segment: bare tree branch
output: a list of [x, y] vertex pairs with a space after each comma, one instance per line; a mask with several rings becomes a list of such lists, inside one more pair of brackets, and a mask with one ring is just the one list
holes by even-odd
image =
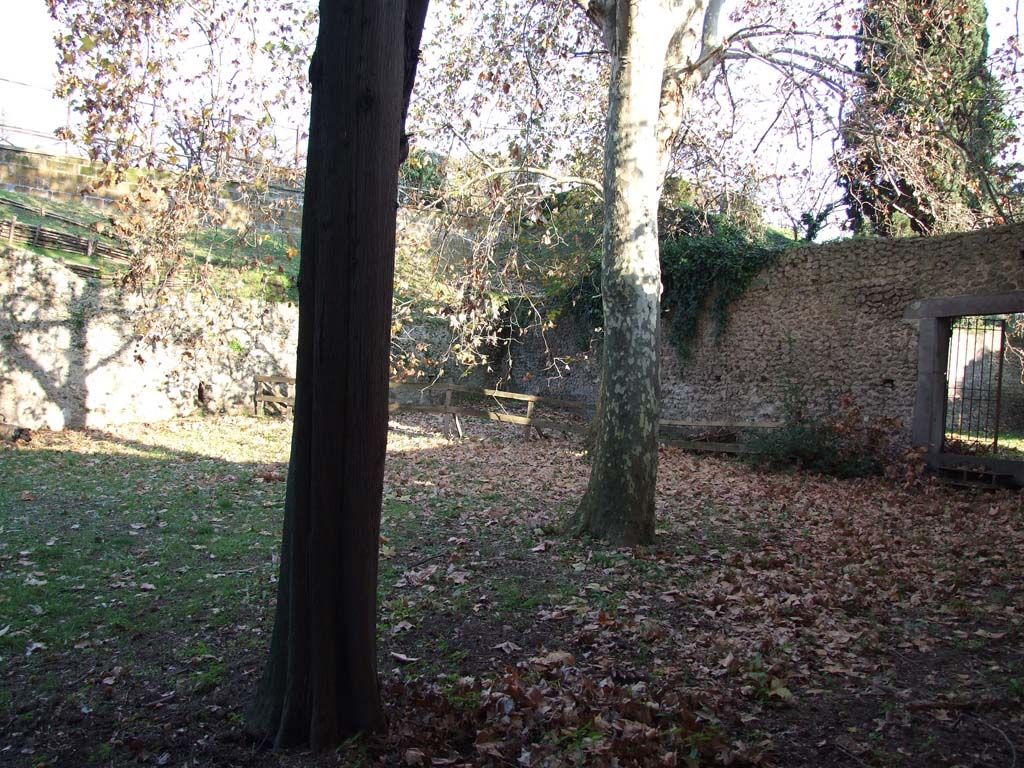
[[502, 167], [493, 167], [486, 173], [475, 177], [467, 182], [466, 186], [473, 186], [484, 181], [500, 176], [521, 173], [531, 174], [545, 177], [559, 184], [567, 184], [586, 188], [594, 192], [599, 199], [603, 196], [603, 187], [601, 183], [593, 179], [571, 175], [564, 175], [545, 168], [529, 166], [504, 166]]

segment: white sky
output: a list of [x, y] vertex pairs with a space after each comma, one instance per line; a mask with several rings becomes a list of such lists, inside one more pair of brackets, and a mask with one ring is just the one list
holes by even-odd
[[42, 135], [38, 136], [16, 133], [10, 129], [0, 128], [0, 139], [16, 145], [60, 152], [63, 146], [51, 138], [54, 130], [63, 125], [66, 119], [66, 106], [52, 97], [50, 92], [56, 75], [56, 57], [53, 39], [56, 27], [49, 17], [43, 0], [5, 0], [5, 23], [0, 26], [0, 123]]

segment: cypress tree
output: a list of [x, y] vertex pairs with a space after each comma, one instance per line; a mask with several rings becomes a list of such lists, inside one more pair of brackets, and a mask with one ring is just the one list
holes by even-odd
[[973, 228], [984, 218], [998, 214], [997, 160], [1013, 129], [1003, 110], [1005, 99], [1000, 85], [988, 70], [985, 0], [867, 0], [862, 18], [857, 67], [862, 79], [852, 107], [842, 122], [843, 151], [837, 163], [849, 219], [855, 231], [869, 230], [879, 235], [929, 234]]

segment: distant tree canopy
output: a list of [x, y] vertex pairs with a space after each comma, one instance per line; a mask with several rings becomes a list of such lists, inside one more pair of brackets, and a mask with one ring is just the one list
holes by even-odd
[[867, 0], [859, 39], [857, 69], [864, 76], [852, 109], [844, 118], [841, 129], [844, 148], [839, 161], [839, 174], [850, 221], [855, 231], [869, 230], [878, 235], [931, 234], [972, 228], [985, 220], [1005, 219], [1004, 180], [999, 177], [998, 158], [1010, 139], [1013, 124], [1004, 112], [1005, 96], [987, 66], [988, 38], [984, 0]]

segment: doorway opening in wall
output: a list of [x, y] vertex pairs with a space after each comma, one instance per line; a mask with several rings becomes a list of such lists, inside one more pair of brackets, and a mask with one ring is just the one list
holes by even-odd
[[951, 324], [946, 376], [947, 388], [943, 450], [949, 453], [984, 456], [1014, 460], [1024, 460], [1024, 373], [1021, 368], [1024, 357], [1024, 314], [966, 316], [955, 318]]

